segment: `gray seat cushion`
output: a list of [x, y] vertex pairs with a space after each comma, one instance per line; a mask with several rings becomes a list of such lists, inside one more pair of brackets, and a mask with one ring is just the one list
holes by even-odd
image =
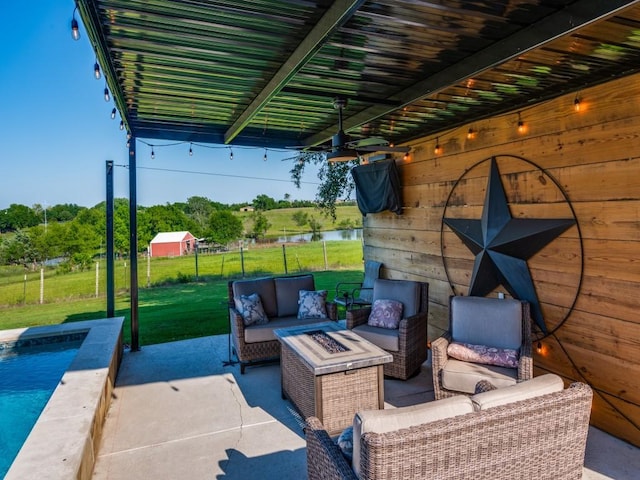
[[399, 329], [389, 329], [371, 326], [367, 324], [363, 324], [357, 326], [352, 329], [353, 332], [377, 346], [385, 350], [395, 352], [399, 351]]
[[311, 291], [315, 290], [314, 279], [312, 275], [303, 275], [305, 276], [285, 277], [277, 277], [274, 279], [275, 289], [275, 296], [277, 303], [277, 316], [281, 317], [297, 315], [298, 309], [299, 290], [304, 290]]
[[256, 292], [260, 297], [264, 310], [268, 317], [275, 317], [278, 315], [274, 281], [272, 277], [248, 280], [234, 281], [232, 286], [234, 298], [236, 298], [242, 295], [250, 295]]
[[517, 369], [471, 363], [453, 359], [449, 359], [446, 364], [441, 373], [442, 386], [446, 389], [464, 393], [474, 394], [476, 384], [482, 380], [487, 380], [498, 389], [516, 384], [518, 372]]
[[277, 339], [273, 332], [275, 329], [282, 328], [289, 328], [328, 321], [328, 318], [317, 318], [299, 319], [295, 316], [281, 317], [277, 317], [273, 319], [270, 319], [268, 323], [263, 325], [252, 325], [244, 328], [245, 343], [251, 343], [262, 342], [276, 340]]
[[503, 299], [480, 297], [470, 297], [456, 296], [451, 299], [450, 328], [452, 338], [454, 342], [491, 346], [501, 348], [520, 349], [522, 342], [522, 305], [520, 301], [513, 299]]
[[400, 301], [403, 305], [403, 318], [410, 317], [418, 313], [420, 308], [421, 286], [419, 282], [404, 280], [375, 279], [373, 290], [373, 301], [380, 299], [390, 299]]

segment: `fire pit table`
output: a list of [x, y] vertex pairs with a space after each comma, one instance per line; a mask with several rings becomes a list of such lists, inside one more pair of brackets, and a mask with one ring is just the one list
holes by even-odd
[[384, 409], [383, 364], [393, 360], [390, 354], [341, 326], [339, 322], [324, 322], [316, 324], [275, 330], [274, 332], [281, 344], [281, 377], [283, 398], [288, 398], [305, 419], [310, 416], [318, 417], [331, 435], [338, 434], [351, 423], [357, 410]]

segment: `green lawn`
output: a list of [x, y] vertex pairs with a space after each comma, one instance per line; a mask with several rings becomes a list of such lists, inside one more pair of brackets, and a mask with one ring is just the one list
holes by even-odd
[[[207, 279], [205, 281], [151, 288], [143, 288], [139, 290], [139, 340], [141, 345], [161, 343], [203, 336], [228, 333], [227, 289], [228, 279]], [[106, 314], [106, 298], [97, 298], [68, 300], [40, 305], [28, 305], [2, 309], [0, 329], [18, 328], [104, 318]], [[347, 281], [361, 281], [363, 277], [363, 270], [314, 271], [316, 288], [329, 290], [328, 299], [333, 299], [336, 283]], [[130, 342], [130, 308], [128, 295], [119, 295], [116, 300], [116, 316], [125, 316], [124, 334], [126, 343]]]
[[[169, 259], [161, 258], [151, 259], [141, 258], [138, 265], [139, 281], [139, 340], [141, 345], [158, 343], [228, 332], [227, 285], [229, 280], [242, 278], [242, 262], [246, 277], [285, 273], [284, 260], [286, 254], [287, 273], [314, 272], [317, 289], [327, 289], [332, 300], [336, 283], [346, 281], [361, 281], [363, 277], [362, 246], [360, 241], [306, 242], [294, 245], [259, 248], [208, 255], [198, 255], [198, 282], [195, 273], [195, 259], [193, 255]], [[44, 303], [40, 304], [40, 271], [28, 272], [26, 283], [23, 271], [13, 268], [3, 268], [0, 286], [0, 330], [102, 318], [106, 317], [106, 267], [101, 261], [98, 271], [98, 296], [95, 295], [96, 270], [58, 274], [53, 270], [46, 270], [44, 277]], [[116, 316], [126, 316], [125, 341], [130, 342], [128, 279], [130, 263], [118, 260], [115, 267], [116, 299]]]
[[[293, 244], [257, 248], [252, 246], [223, 253], [198, 255], [198, 277], [233, 278], [244, 275], [279, 274], [311, 271], [362, 268], [363, 262], [362, 244], [359, 240], [345, 241], [312, 242]], [[0, 267], [0, 312], [7, 307], [40, 303], [41, 292], [44, 303], [53, 303], [80, 298], [89, 299], [96, 296], [96, 276], [98, 287], [98, 297], [106, 293], [106, 264], [102, 259], [96, 269], [95, 263], [91, 270], [66, 273], [57, 273], [56, 269], [45, 268], [43, 283], [39, 270], [26, 272], [14, 267]], [[138, 281], [140, 287], [159, 286], [196, 280], [196, 261], [195, 254], [172, 258], [154, 258], [140, 257], [138, 261]], [[129, 286], [130, 262], [126, 260], [116, 260], [114, 278], [116, 291], [127, 291]]]

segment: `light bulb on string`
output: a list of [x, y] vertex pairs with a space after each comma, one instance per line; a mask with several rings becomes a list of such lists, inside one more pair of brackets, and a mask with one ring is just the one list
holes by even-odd
[[77, 4], [73, 12], [71, 23], [71, 29], [72, 39], [76, 41], [80, 39], [79, 25], [75, 17], [75, 14], [78, 7], [77, 8]]
[[94, 64], [94, 76], [96, 80], [99, 80], [101, 78], [101, 74], [100, 67], [97, 61]]
[[189, 156], [193, 156], [192, 143], [190, 143], [189, 152]]
[[119, 128], [120, 130], [124, 130], [124, 122], [122, 119], [120, 122]]
[[476, 131], [473, 128], [469, 128], [467, 135], [467, 139], [470, 139], [468, 140], [474, 139], [476, 135]]
[[155, 154], [153, 145], [151, 145], [151, 158], [152, 160], [155, 159]]
[[437, 137], [436, 140], [436, 145], [434, 150], [434, 154], [437, 155], [441, 154], [442, 153], [442, 149], [440, 144], [439, 143], [439, 137]]
[[110, 94], [107, 86], [105, 86], [104, 91], [104, 100], [107, 102], [111, 101], [110, 100]]
[[117, 110], [116, 109], [115, 107], [114, 107], [111, 112], [110, 116], [112, 120], [115, 119]]
[[267, 151], [266, 147], [264, 153], [263, 157], [263, 161], [265, 161], [266, 163], [267, 159]]
[[229, 158], [232, 162], [233, 160], [233, 152], [231, 148], [232, 147], [229, 147], [230, 153]]
[[523, 134], [526, 130], [526, 128], [524, 123], [521, 118], [520, 113], [519, 111], [518, 113], [518, 117], [517, 130], [519, 134]]
[[576, 112], [580, 112], [581, 108], [581, 102], [577, 94], [574, 100], [574, 111]]

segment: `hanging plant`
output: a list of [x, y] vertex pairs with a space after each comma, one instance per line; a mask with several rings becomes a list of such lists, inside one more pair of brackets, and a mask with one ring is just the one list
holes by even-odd
[[320, 165], [318, 176], [320, 184], [316, 193], [316, 201], [321, 211], [335, 221], [336, 219], [336, 213], [335, 209], [337, 200], [341, 198], [348, 198], [351, 194], [354, 188], [353, 180], [350, 174], [350, 169], [358, 164], [358, 160], [331, 163], [326, 161], [326, 154], [322, 152], [310, 152], [300, 151], [294, 159], [294, 166], [290, 172], [292, 180], [299, 189], [306, 164]]

